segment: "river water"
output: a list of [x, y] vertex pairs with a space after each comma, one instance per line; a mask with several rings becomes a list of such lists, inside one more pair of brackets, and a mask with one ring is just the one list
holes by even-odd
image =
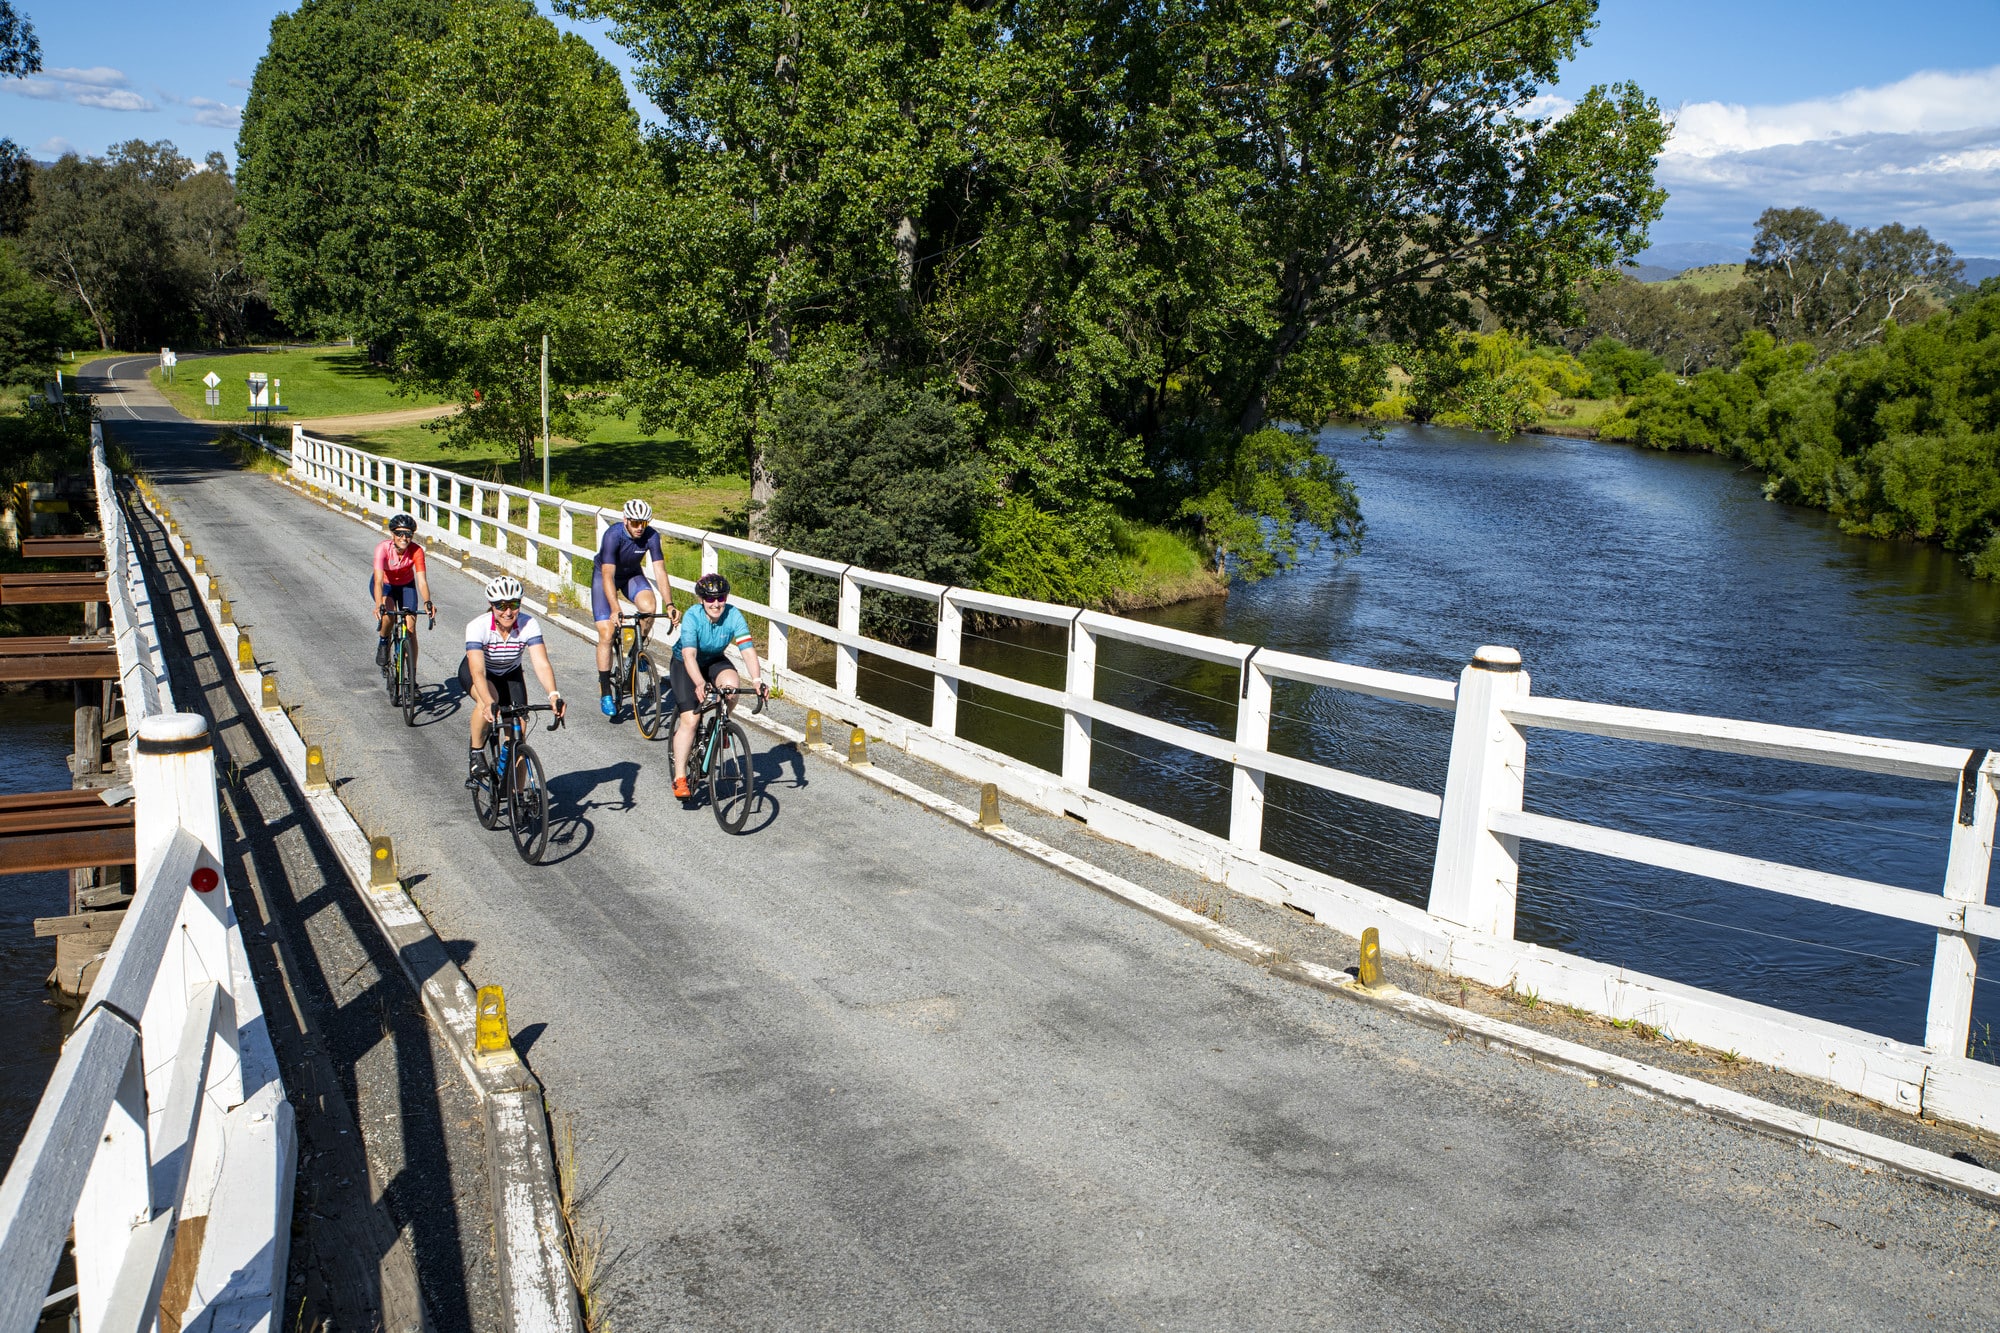
[[[1963, 745], [2000, 744], [2000, 586], [1969, 580], [1950, 557], [1932, 548], [1848, 538], [1823, 514], [1765, 502], [1759, 477], [1718, 459], [1534, 435], [1508, 440], [1442, 429], [1391, 427], [1378, 439], [1357, 428], [1331, 428], [1323, 438], [1360, 488], [1368, 535], [1358, 556], [1309, 558], [1297, 571], [1145, 618], [1241, 641], [1399, 671], [1453, 678], [1482, 643], [1518, 647], [1537, 694]], [[1906, 1040], [1922, 1040], [1934, 937], [1916, 927], [1678, 874], [1532, 845], [1524, 847], [1518, 933], [1524, 939]], [[1955, 787], [1537, 730], [1529, 734], [1528, 809], [1933, 892], [1942, 884]], [[1436, 823], [1271, 780], [1265, 849], [1415, 904], [1427, 896]], [[1441, 794], [1451, 719], [1443, 712], [1300, 687], [1278, 691], [1273, 748]], [[1093, 784], [1221, 834], [1227, 828], [1226, 767], [1100, 725], [1094, 741]], [[1233, 733], [1237, 672], [1109, 643], [1100, 648], [1099, 696], [1140, 711], [1225, 735]], [[1061, 750], [1053, 713], [969, 690], [961, 729], [970, 737], [1053, 768]], [[990, 628], [967, 644], [967, 661], [1051, 685], [1061, 682], [1062, 634]], [[863, 696], [926, 717], [929, 690], [864, 663]], [[2000, 1021], [2000, 959], [1976, 988], [1974, 1053], [1990, 1060]]]
[[[68, 907], [68, 875], [62, 871], [36, 874], [0, 876], [0, 1033], [6, 1034], [0, 1041], [0, 1164], [10, 1162], [55, 1062], [66, 1026], [63, 1011], [53, 1006], [44, 983], [54, 964], [53, 941], [32, 937], [33, 918], [64, 915]], [[71, 780], [66, 761], [73, 741], [73, 712], [66, 686], [58, 697], [46, 700], [39, 690], [13, 690], [0, 694], [0, 751], [7, 759], [0, 767], [0, 794], [68, 789]]]

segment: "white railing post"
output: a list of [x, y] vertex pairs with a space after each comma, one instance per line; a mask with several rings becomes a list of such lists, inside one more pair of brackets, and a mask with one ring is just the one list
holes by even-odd
[[[1232, 845], [1250, 851], [1260, 850], [1262, 842], [1266, 776], [1265, 771], [1238, 763], [1233, 770], [1229, 839]], [[1246, 660], [1242, 669], [1235, 740], [1240, 749], [1268, 751], [1272, 701], [1271, 679], [1250, 660]]]
[[[559, 558], [558, 568], [561, 584], [566, 587], [573, 586], [576, 582], [574, 560], [567, 548], [574, 546], [574, 514], [567, 503], [559, 504], [557, 538], [559, 546], [563, 548]], [[664, 584], [662, 590], [663, 596], [668, 592]]]
[[701, 545], [701, 558], [700, 571], [703, 575], [719, 572], [719, 551], [708, 534], [704, 533]]
[[1431, 914], [1503, 938], [1513, 938], [1518, 887], [1518, 837], [1494, 834], [1487, 819], [1492, 811], [1521, 811], [1524, 786], [1525, 736], [1501, 711], [1509, 701], [1529, 694], [1530, 681], [1516, 649], [1483, 645], [1461, 674], [1429, 904]]
[[[937, 620], [935, 657], [943, 664], [956, 667], [961, 663], [963, 624], [963, 613], [951, 598], [951, 589], [939, 595]], [[933, 715], [931, 725], [941, 736], [955, 736], [959, 699], [959, 683], [956, 677], [939, 672], [933, 675]]]
[[525, 540], [525, 558], [531, 567], [537, 569], [541, 568], [540, 562], [542, 526], [542, 506], [538, 497], [531, 495], [526, 502], [526, 519], [525, 526], [531, 535]]
[[[850, 568], [840, 576], [837, 627], [846, 634], [859, 637], [860, 632], [861, 586], [852, 579]], [[858, 694], [859, 647], [841, 643], [838, 647], [836, 663], [836, 692], [842, 696], [854, 699]]]
[[[1065, 783], [1078, 790], [1089, 789], [1091, 773], [1092, 725], [1089, 717], [1074, 709], [1065, 710], [1063, 724], [1062, 776]], [[1081, 612], [1070, 625], [1065, 686], [1066, 693], [1078, 699], [1094, 699], [1097, 647], [1095, 635], [1081, 622]]]
[[[1996, 821], [1996, 770], [2000, 757], [1977, 751], [1959, 788], [1943, 894], [1948, 901], [1983, 904], [1987, 897]], [[1980, 943], [1978, 936], [1948, 931], [1937, 932], [1924, 1045], [1931, 1051], [1953, 1058], [1965, 1058], [1971, 1035], [1971, 1015]]]
[[[783, 563], [782, 552], [774, 552], [770, 562], [768, 605], [775, 614], [790, 614], [790, 569]], [[789, 628], [775, 616], [770, 620], [767, 647], [767, 657], [773, 674], [788, 670]]]
[[[77, 1278], [79, 1327], [85, 1333], [99, 1333], [117, 1278], [137, 1229], [151, 1222], [158, 1203], [151, 1194], [152, 1165], [148, 1136], [148, 1098], [141, 1049], [135, 1042], [100, 1137], [74, 1216], [74, 1255]], [[97, 1021], [121, 1022], [117, 1016], [103, 1015]], [[168, 1042], [168, 1054], [172, 1054], [178, 1041]]]
[[207, 720], [197, 713], [167, 713], [141, 720], [132, 747], [131, 765], [135, 800], [135, 843], [137, 872], [142, 877], [168, 846], [177, 828], [186, 827], [220, 864], [219, 812], [214, 760]]
[[470, 494], [469, 545], [475, 549], [485, 544], [482, 534], [484, 524], [485, 506], [484, 502], [485, 490], [481, 484], [475, 482], [470, 485]]
[[496, 508], [494, 530], [494, 547], [504, 553], [510, 552], [510, 544], [505, 526], [511, 523], [511, 495], [502, 487], [495, 490], [495, 502]]

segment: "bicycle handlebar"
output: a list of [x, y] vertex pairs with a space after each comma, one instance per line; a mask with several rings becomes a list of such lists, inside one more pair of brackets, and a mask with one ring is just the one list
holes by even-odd
[[[761, 688], [753, 690], [740, 687], [730, 687], [726, 688], [710, 687], [708, 693], [711, 698], [719, 699], [723, 696], [734, 696], [746, 694], [756, 694], [756, 701], [752, 711], [753, 716], [763, 713], [766, 700], [766, 692]], [[712, 706], [704, 699], [704, 707]]]
[[[555, 712], [550, 704], [539, 705], [496, 705], [494, 710], [497, 717], [504, 720], [523, 717], [538, 712]], [[559, 714], [553, 718], [547, 729], [551, 731], [566, 725], [566, 716]]]

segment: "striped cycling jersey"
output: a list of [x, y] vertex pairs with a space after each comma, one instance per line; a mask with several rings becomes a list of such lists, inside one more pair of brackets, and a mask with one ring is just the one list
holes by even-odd
[[466, 625], [466, 651], [481, 650], [484, 655], [485, 671], [490, 675], [507, 675], [520, 669], [522, 656], [526, 647], [543, 643], [543, 635], [535, 618], [524, 610], [519, 613], [514, 633], [508, 636], [498, 625], [496, 616], [490, 611], [474, 618]]

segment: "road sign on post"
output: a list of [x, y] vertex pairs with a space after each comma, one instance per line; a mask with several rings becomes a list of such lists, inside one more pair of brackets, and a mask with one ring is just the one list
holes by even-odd
[[202, 382], [206, 387], [206, 406], [213, 408], [220, 406], [219, 387], [221, 381], [219, 377], [213, 370], [204, 375]]
[[221, 382], [220, 378], [212, 371], [203, 376], [203, 382], [206, 387], [212, 390], [216, 390]]

